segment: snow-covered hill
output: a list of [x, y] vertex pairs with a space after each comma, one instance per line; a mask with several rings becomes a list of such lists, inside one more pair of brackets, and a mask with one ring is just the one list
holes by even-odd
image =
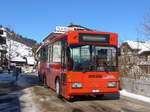
[[16, 41], [12, 40], [8, 38], [6, 38], [7, 48], [7, 56], [10, 57], [11, 60], [20, 59], [20, 60], [24, 58], [25, 57], [27, 57], [32, 56], [32, 49], [31, 51], [32, 48], [25, 45]]

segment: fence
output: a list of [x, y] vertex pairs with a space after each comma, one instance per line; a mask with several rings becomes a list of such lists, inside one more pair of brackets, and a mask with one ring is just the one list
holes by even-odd
[[150, 97], [150, 78], [146, 78], [136, 79], [127, 78], [123, 77], [122, 79], [121, 77], [120, 84], [121, 88], [125, 89], [130, 92], [133, 93], [146, 96], [149, 97]]

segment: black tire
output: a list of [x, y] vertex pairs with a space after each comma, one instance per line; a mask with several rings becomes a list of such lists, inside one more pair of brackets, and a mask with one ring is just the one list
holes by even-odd
[[55, 83], [56, 95], [58, 98], [61, 98], [61, 91], [60, 80], [58, 78]]

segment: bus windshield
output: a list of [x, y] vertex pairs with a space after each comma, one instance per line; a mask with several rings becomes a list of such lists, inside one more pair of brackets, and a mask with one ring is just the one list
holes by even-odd
[[85, 44], [87, 45], [70, 45], [70, 53], [68, 54], [70, 54], [69, 58], [70, 56], [70, 61], [72, 61], [72, 65], [70, 69], [71, 70], [80, 71], [84, 70], [85, 71], [116, 71], [117, 69], [117, 63], [116, 48], [114, 47], [109, 47], [97, 45], [89, 45]]

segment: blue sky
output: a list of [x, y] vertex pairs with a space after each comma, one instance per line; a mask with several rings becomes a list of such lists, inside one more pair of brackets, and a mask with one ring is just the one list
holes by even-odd
[[11, 28], [17, 33], [22, 35], [23, 36], [31, 38], [38, 41], [39, 42], [51, 32], [55, 29], [55, 26], [66, 26], [72, 23], [85, 26], [94, 29], [109, 32], [115, 32], [119, 34], [120, 41], [127, 40], [136, 40], [138, 36], [137, 35], [137, 29], [139, 29], [144, 20], [144, 15], [146, 15], [149, 11], [150, 13], [150, 0], [1, 0], [0, 5], [1, 3], [0, 10], [0, 24]]

